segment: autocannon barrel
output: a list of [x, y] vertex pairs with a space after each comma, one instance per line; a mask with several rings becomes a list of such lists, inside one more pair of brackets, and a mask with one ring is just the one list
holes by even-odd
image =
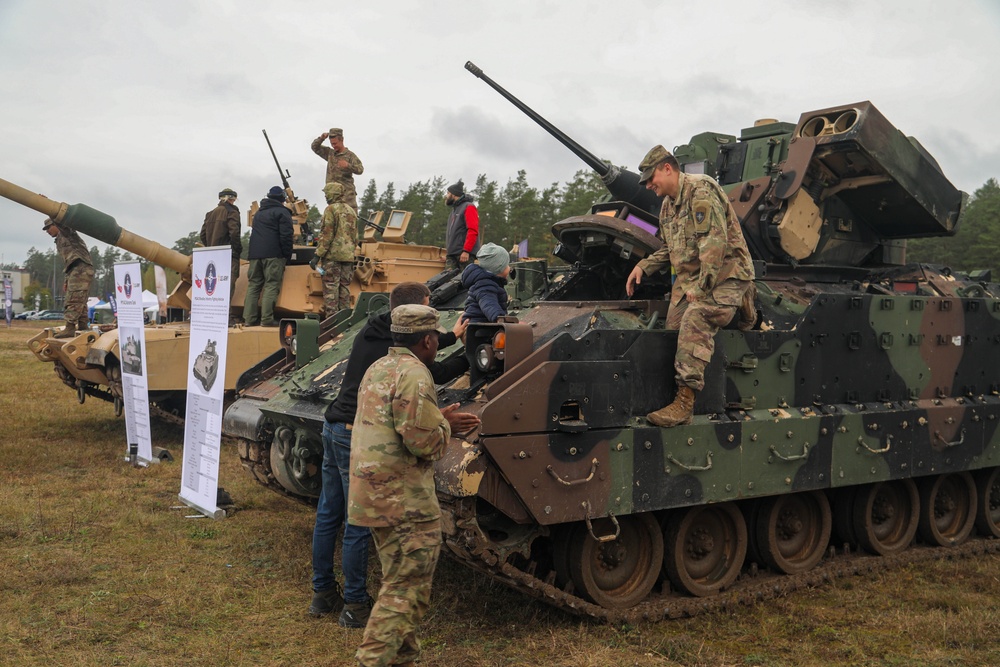
[[107, 244], [115, 246], [142, 257], [147, 260], [179, 272], [184, 276], [190, 276], [191, 258], [188, 256], [122, 228], [112, 216], [83, 204], [69, 205], [30, 191], [0, 178], [0, 196], [47, 215], [56, 222]]
[[524, 113], [580, 158], [601, 177], [606, 187], [615, 199], [626, 201], [649, 211], [654, 214], [658, 214], [662, 200], [639, 184], [639, 174], [610, 165], [583, 147], [494, 81], [469, 60], [464, 67], [496, 91]]

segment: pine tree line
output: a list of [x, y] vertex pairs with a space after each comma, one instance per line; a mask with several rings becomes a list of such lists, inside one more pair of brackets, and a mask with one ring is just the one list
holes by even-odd
[[[482, 241], [496, 243], [506, 248], [527, 239], [531, 256], [548, 256], [555, 242], [551, 232], [552, 224], [565, 218], [586, 213], [595, 201], [607, 193], [599, 177], [590, 170], [579, 170], [572, 180], [561, 185], [554, 183], [542, 189], [531, 186], [523, 169], [503, 186], [483, 174], [478, 176], [473, 187], [467, 187], [479, 211]], [[992, 177], [971, 196], [964, 210], [955, 236], [908, 240], [906, 261], [943, 265], [958, 271], [993, 270], [993, 280], [1000, 280], [1000, 184]], [[448, 184], [442, 176], [409, 184], [401, 191], [390, 181], [380, 192], [375, 181], [370, 181], [359, 203], [361, 217], [370, 218], [382, 210], [386, 218], [393, 209], [410, 211], [412, 216], [405, 240], [419, 244], [443, 246], [449, 209], [444, 202], [444, 192]], [[63, 263], [53, 247], [41, 252], [32, 246], [22, 268], [31, 275], [32, 290], [48, 299], [52, 293], [62, 295]], [[103, 297], [114, 290], [114, 263], [136, 259], [128, 253], [110, 246], [100, 250], [94, 245], [90, 250], [96, 273], [90, 294]], [[199, 229], [175, 241], [173, 249], [188, 255], [199, 239]], [[154, 285], [151, 265], [141, 259], [144, 285]], [[308, 217], [313, 222], [320, 218], [320, 209], [313, 207]], [[168, 270], [168, 290], [176, 283], [177, 276]], [[248, 246], [248, 229], [243, 237], [244, 257]], [[9, 262], [5, 268], [20, 268]]]

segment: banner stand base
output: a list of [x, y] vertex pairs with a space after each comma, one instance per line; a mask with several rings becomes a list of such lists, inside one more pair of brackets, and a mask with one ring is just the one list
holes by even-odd
[[226, 517], [226, 511], [218, 508], [213, 511], [210, 511], [202, 507], [194, 502], [187, 499], [180, 495], [178, 495], [178, 499], [187, 506], [192, 508], [200, 512], [207, 517], [217, 520], [222, 519]]

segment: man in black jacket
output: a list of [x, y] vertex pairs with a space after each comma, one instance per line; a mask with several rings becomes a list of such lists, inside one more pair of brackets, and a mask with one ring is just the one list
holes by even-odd
[[[346, 509], [350, 470], [350, 447], [360, 383], [368, 368], [377, 360], [387, 355], [392, 344], [391, 323], [391, 309], [404, 304], [429, 304], [430, 290], [423, 283], [405, 282], [396, 286], [390, 293], [390, 311], [372, 316], [355, 338], [337, 397], [326, 409], [323, 433], [324, 457], [322, 467], [322, 488], [317, 509], [313, 540], [313, 583], [314, 595], [308, 611], [312, 616], [320, 616], [340, 611], [339, 625], [350, 628], [365, 628], [373, 602], [366, 589], [369, 537], [368, 528], [346, 524]], [[463, 355], [457, 358], [431, 364], [430, 370], [435, 383], [444, 383], [463, 373], [468, 367]], [[334, 545], [344, 525], [341, 555], [345, 581], [343, 595], [333, 573]], [[452, 345], [465, 333], [467, 324], [461, 317], [451, 332], [439, 335], [439, 350]]]
[[291, 258], [293, 230], [291, 211], [284, 205], [285, 193], [279, 186], [273, 186], [261, 202], [259, 211], [254, 215], [249, 242], [249, 259], [248, 284], [243, 316], [246, 326], [258, 325], [275, 327], [279, 324], [274, 318], [274, 308], [279, 294], [286, 262]]

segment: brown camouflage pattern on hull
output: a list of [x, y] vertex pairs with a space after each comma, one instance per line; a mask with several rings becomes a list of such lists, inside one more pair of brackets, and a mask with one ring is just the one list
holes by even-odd
[[[921, 266], [918, 295], [910, 293], [910, 276], [896, 276], [903, 294], [893, 294], [884, 286], [868, 291], [852, 286], [803, 298], [799, 285], [777, 281], [761, 284], [765, 330], [742, 332], [729, 329], [719, 332], [707, 382], [720, 391], [701, 394], [693, 425], [668, 429], [653, 428], [642, 419], [647, 409], [672, 397], [672, 379], [664, 372], [676, 346], [676, 332], [644, 329], [655, 306], [636, 302], [540, 304], [522, 315], [536, 338], [533, 351], [509, 367], [468, 405], [484, 420], [478, 440], [451, 447], [436, 468], [441, 499], [477, 498], [499, 511], [451, 522], [451, 550], [497, 566], [532, 557], [536, 569], [538, 549], [558, 549], [567, 526], [585, 525], [598, 535], [612, 530], [606, 520], [651, 512], [662, 522], [688, 508], [736, 503], [748, 513], [763, 499], [815, 491], [830, 495], [835, 515], [856, 512], [853, 501], [841, 502], [837, 489], [867, 489], [896, 480], [916, 480], [922, 493], [944, 474], [979, 470], [978, 498], [1000, 506], [1000, 431], [1000, 378], [990, 374], [1000, 366], [1000, 305], [982, 284], [970, 291], [981, 298], [961, 298], [971, 285], [953, 280], [927, 280], [934, 270]], [[994, 518], [979, 530], [997, 534], [998, 508], [992, 508]], [[470, 525], [482, 520], [478, 540], [469, 546]]]

